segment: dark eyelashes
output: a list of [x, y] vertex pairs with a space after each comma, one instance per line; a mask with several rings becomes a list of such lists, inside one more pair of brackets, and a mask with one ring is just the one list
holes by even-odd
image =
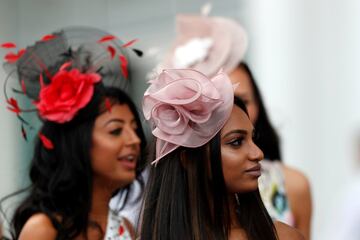
[[[121, 134], [123, 130], [123, 128], [119, 128], [121, 127], [117, 128], [113, 130], [109, 131], [109, 132], [111, 135], [115, 135], [116, 136]], [[138, 128], [136, 126], [134, 129], [133, 127], [133, 131], [137, 133], [138, 132]]]
[[110, 134], [115, 135], [120, 135], [121, 134], [123, 129], [121, 128], [117, 128], [115, 129], [111, 131], [110, 130]]
[[233, 146], [238, 146], [242, 145], [243, 140], [244, 142], [244, 137], [240, 137], [238, 138], [237, 138], [233, 140], [228, 142], [227, 144]]

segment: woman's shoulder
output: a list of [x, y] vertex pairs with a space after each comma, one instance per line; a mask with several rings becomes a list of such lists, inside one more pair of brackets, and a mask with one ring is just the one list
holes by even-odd
[[303, 233], [306, 238], [310, 238], [310, 231], [312, 211], [312, 206], [311, 187], [307, 177], [301, 172], [295, 169], [285, 166], [284, 165], [285, 181], [285, 186], [289, 200], [290, 204], [290, 208], [291, 208], [294, 216], [295, 222], [295, 226]]
[[290, 240], [288, 239], [295, 240], [305, 240], [304, 236], [297, 230], [294, 228], [289, 226], [289, 225], [277, 221], [274, 223], [279, 239], [280, 240]]
[[284, 165], [283, 164], [283, 168], [285, 180], [286, 185], [288, 185], [287, 189], [301, 193], [306, 192], [310, 190], [310, 184], [308, 179], [305, 175], [305, 174], [298, 170], [294, 168]]
[[51, 220], [46, 214], [42, 213], [38, 213], [33, 215], [27, 220], [22, 229], [19, 238], [19, 240], [28, 240], [32, 239], [47, 240], [52, 240], [56, 238], [57, 232], [54, 226], [53, 225]]

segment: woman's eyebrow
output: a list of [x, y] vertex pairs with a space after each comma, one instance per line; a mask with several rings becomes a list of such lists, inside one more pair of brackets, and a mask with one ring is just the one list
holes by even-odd
[[111, 119], [104, 123], [104, 127], [105, 126], [113, 122], [118, 122], [123, 124], [126, 122], [122, 119], [118, 119], [114, 118], [115, 119]]
[[223, 138], [224, 138], [230, 135], [234, 134], [238, 134], [247, 135], [248, 133], [248, 131], [243, 129], [235, 129], [237, 130], [232, 130], [224, 135]]

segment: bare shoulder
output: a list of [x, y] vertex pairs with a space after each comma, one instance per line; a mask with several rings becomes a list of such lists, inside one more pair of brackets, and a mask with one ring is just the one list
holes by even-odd
[[295, 227], [300, 230], [306, 239], [310, 239], [311, 231], [312, 202], [311, 191], [310, 183], [305, 175], [301, 172], [295, 169], [285, 166], [284, 165], [285, 187], [289, 201], [291, 210], [294, 216], [295, 223]]
[[279, 237], [279, 240], [305, 240], [304, 236], [297, 230], [296, 229], [278, 221], [274, 223], [277, 233]]
[[288, 185], [287, 187], [290, 191], [294, 191], [300, 193], [309, 192], [310, 190], [310, 184], [308, 178], [300, 171], [296, 169], [283, 165], [283, 168], [285, 180], [286, 185]]
[[20, 240], [30, 240], [34, 239], [43, 240], [53, 240], [56, 238], [57, 232], [52, 223], [50, 219], [46, 214], [42, 213], [37, 213], [30, 217], [25, 224], [20, 234], [19, 239]]

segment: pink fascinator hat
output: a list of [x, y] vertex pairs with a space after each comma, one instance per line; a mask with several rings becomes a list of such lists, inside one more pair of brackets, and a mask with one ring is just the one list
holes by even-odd
[[177, 36], [173, 45], [169, 52], [165, 57], [164, 61], [161, 65], [162, 68], [193, 68], [210, 77], [215, 75], [221, 69], [228, 73], [236, 67], [242, 59], [247, 49], [248, 41], [246, 32], [242, 26], [235, 21], [228, 18], [218, 17], [212, 17], [200, 15], [178, 15], [176, 19]]
[[213, 77], [209, 78], [202, 73], [193, 69], [166, 69], [153, 81], [144, 94], [143, 105], [144, 116], [150, 123], [153, 135], [157, 138], [156, 143], [156, 158], [153, 163], [157, 162], [163, 157], [176, 149], [180, 146], [191, 148], [199, 147], [205, 144], [213, 138], [220, 130], [224, 125], [231, 113], [233, 105], [234, 89], [229, 77], [221, 71]]

